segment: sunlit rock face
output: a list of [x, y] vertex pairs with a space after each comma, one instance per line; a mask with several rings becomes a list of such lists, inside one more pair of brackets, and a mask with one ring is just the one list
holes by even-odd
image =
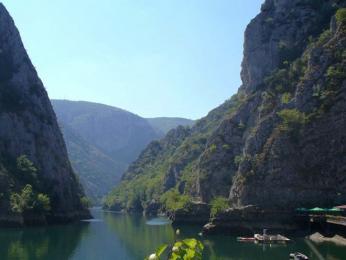
[[[178, 135], [182, 130], [177, 129], [155, 144], [151, 144], [131, 166], [125, 176], [128, 177], [112, 195], [117, 203], [122, 202], [124, 207], [133, 204], [122, 201], [122, 196], [130, 186], [143, 188], [149, 196], [143, 196], [139, 193], [133, 205], [145, 205], [153, 199], [165, 198], [162, 194], [173, 189], [195, 201], [210, 202], [218, 196], [229, 198], [230, 207], [240, 208], [249, 205], [268, 210], [290, 210], [300, 207], [330, 207], [336, 204], [346, 202], [346, 135], [345, 126], [346, 104], [345, 61], [346, 33], [345, 22], [337, 21], [334, 16], [338, 10], [346, 6], [346, 1], [268, 0], [262, 6], [260, 14], [251, 21], [245, 33], [244, 56], [242, 67], [242, 77], [243, 83], [237, 94], [196, 123], [191, 129], [185, 130], [184, 135]], [[141, 178], [141, 185], [135, 182]]]

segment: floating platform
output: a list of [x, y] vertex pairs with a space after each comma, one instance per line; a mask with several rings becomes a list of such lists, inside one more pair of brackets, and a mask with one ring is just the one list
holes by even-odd
[[267, 235], [255, 234], [254, 237], [257, 240], [255, 241], [264, 242], [287, 242], [291, 241], [290, 239], [284, 236], [279, 234], [275, 235]]
[[254, 242], [256, 239], [253, 237], [238, 237], [237, 240], [241, 242]]
[[291, 241], [290, 239], [284, 236], [279, 234], [275, 235], [266, 235], [256, 234], [252, 237], [238, 237], [237, 240], [241, 242], [260, 242], [264, 243], [287, 242]]

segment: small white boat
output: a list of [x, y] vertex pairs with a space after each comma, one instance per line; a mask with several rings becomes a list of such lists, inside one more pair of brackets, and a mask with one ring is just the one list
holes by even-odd
[[291, 253], [290, 255], [290, 259], [297, 260], [308, 260], [309, 258], [305, 255], [299, 252], [294, 252], [296, 253]]

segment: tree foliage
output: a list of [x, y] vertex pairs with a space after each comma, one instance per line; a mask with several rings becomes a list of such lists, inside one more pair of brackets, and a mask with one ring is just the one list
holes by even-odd
[[33, 207], [33, 193], [32, 186], [28, 184], [22, 189], [21, 193], [15, 193], [11, 194], [10, 201], [12, 211], [18, 213], [22, 213], [26, 210], [32, 209]]
[[339, 8], [341, 9], [337, 10], [336, 15], [336, 19], [338, 23], [345, 23], [346, 21], [346, 8]]
[[46, 194], [40, 193], [36, 195], [33, 191], [31, 184], [27, 184], [21, 191], [20, 193], [15, 193], [15, 192], [11, 194], [10, 199], [11, 210], [16, 213], [22, 214], [26, 211], [33, 210], [40, 212], [47, 212], [51, 210], [50, 202], [50, 198]]
[[41, 193], [40, 192], [37, 196], [36, 202], [35, 205], [35, 209], [37, 209], [39, 211], [49, 211], [51, 208], [50, 201], [50, 197], [49, 199], [48, 195]]
[[282, 119], [284, 128], [288, 130], [292, 129], [297, 128], [303, 125], [307, 122], [307, 118], [305, 114], [296, 109], [283, 109], [277, 113], [281, 119]]
[[211, 206], [211, 214], [210, 212], [211, 217], [214, 217], [219, 213], [229, 208], [229, 202], [227, 198], [221, 197], [217, 197], [213, 199], [210, 204]]
[[163, 259], [162, 256], [166, 253], [168, 248], [170, 249], [168, 253], [168, 258], [166, 259], [173, 260], [201, 260], [202, 258], [204, 246], [201, 241], [194, 239], [186, 239], [179, 241], [175, 242], [173, 246], [171, 247], [170, 247], [166, 244], [159, 247], [156, 251], [156, 252], [144, 259], [147, 260], [158, 260]]
[[26, 155], [20, 155], [16, 160], [16, 168], [19, 175], [20, 179], [28, 183], [33, 184], [35, 185], [37, 182], [37, 174], [38, 170], [37, 169], [34, 165], [32, 161], [30, 161]]
[[190, 196], [181, 194], [175, 189], [172, 189], [168, 191], [161, 196], [160, 202], [164, 205], [165, 209], [169, 210], [188, 209], [188, 206], [191, 201], [191, 200]]

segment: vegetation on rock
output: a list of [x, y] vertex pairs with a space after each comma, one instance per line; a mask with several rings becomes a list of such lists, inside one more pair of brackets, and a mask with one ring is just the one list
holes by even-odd
[[211, 204], [211, 217], [214, 217], [219, 213], [225, 210], [230, 207], [229, 202], [229, 200], [227, 198], [221, 197], [217, 197], [213, 199], [210, 204]]
[[345, 3], [341, 1], [318, 1], [288, 0], [286, 1], [266, 1], [262, 8], [262, 12], [250, 23], [245, 34], [244, 57], [242, 68], [242, 76], [243, 84], [236, 95], [200, 120], [190, 129], [177, 129], [170, 132], [165, 138], [150, 144], [127, 170], [120, 185], [108, 195], [105, 206], [111, 208], [116, 205], [126, 210], [130, 209], [141, 211], [153, 202], [161, 204], [161, 209], [178, 209], [192, 201], [210, 203], [213, 213], [234, 205], [239, 206], [254, 205], [265, 208], [285, 209], [318, 204], [332, 207], [337, 201], [346, 201], [346, 183], [335, 181], [343, 179], [343, 166], [346, 162], [339, 152], [344, 148], [346, 122], [343, 117], [345, 106], [346, 29], [343, 20]]

